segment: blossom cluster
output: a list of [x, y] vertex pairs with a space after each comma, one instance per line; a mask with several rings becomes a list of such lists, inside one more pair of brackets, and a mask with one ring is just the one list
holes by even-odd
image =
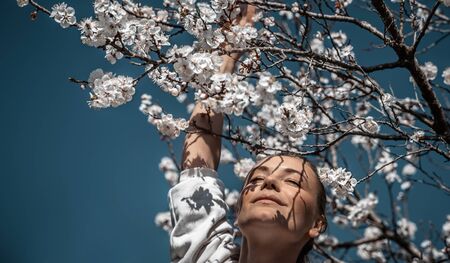
[[121, 105], [132, 100], [132, 96], [134, 95], [135, 91], [135, 82], [133, 78], [120, 75], [116, 77], [112, 72], [105, 73], [100, 69], [96, 69], [89, 75], [88, 85], [92, 88], [92, 92], [90, 92], [90, 101], [88, 101], [89, 106], [95, 108], [99, 108], [116, 107]]
[[370, 133], [378, 133], [380, 129], [380, 128], [377, 122], [373, 120], [373, 117], [369, 116], [364, 119], [358, 119], [354, 121], [355, 125], [360, 129], [363, 131]]
[[[386, 262], [385, 255], [383, 251], [387, 246], [387, 240], [383, 239], [373, 242], [369, 242], [361, 244], [357, 247], [357, 253], [360, 258], [364, 260], [375, 260], [378, 262]], [[364, 231], [364, 238], [368, 240], [375, 239], [383, 235], [380, 229], [374, 226], [368, 226]]]
[[17, 3], [19, 7], [23, 7], [29, 4], [29, 0], [17, 0]]
[[156, 126], [158, 130], [161, 134], [170, 138], [175, 138], [179, 136], [181, 132], [185, 130], [189, 127], [189, 122], [182, 118], [173, 118], [172, 114], [168, 114], [164, 113], [162, 108], [158, 105], [153, 103], [151, 100], [152, 99], [151, 95], [143, 94], [141, 97], [140, 111], [148, 116], [148, 122]]
[[236, 161], [236, 160], [233, 156], [233, 155], [227, 148], [223, 147], [221, 149], [220, 159], [220, 163], [223, 164], [232, 163]]
[[171, 218], [170, 212], [166, 211], [167, 212], [160, 212], [156, 214], [154, 221], [156, 226], [157, 226], [169, 233], [171, 232], [173, 228]]
[[178, 74], [183, 81], [192, 81], [200, 85], [209, 83], [211, 77], [214, 73], [218, 71], [222, 63], [222, 60], [218, 53], [196, 52], [193, 52], [193, 48], [189, 46], [185, 46], [175, 51], [171, 51], [175, 53], [176, 61], [174, 64], [174, 69]]
[[301, 102], [297, 101], [297, 98], [294, 98], [293, 101], [286, 101], [279, 107], [279, 111], [280, 121], [277, 125], [277, 129], [283, 134], [290, 137], [295, 138], [299, 138], [304, 136], [309, 130], [312, 119], [312, 113], [307, 106], [303, 106]]
[[234, 164], [234, 173], [242, 180], [244, 180], [255, 164], [255, 162], [250, 158], [243, 158]]
[[161, 159], [161, 160], [159, 164], [159, 168], [164, 174], [164, 176], [168, 183], [172, 186], [173, 186], [178, 183], [179, 172], [175, 163], [172, 158], [166, 156]]
[[198, 87], [195, 94], [197, 100], [209, 108], [217, 112], [222, 112], [238, 116], [242, 115], [243, 111], [250, 103], [250, 97], [252, 93], [253, 86], [246, 81], [241, 81], [238, 76], [225, 73], [216, 73], [210, 77], [211, 83], [207, 88]]
[[442, 235], [445, 239], [446, 245], [449, 246], [450, 244], [450, 215], [447, 215], [446, 220], [442, 227]]
[[326, 167], [322, 167], [324, 168], [319, 168], [319, 178], [322, 183], [326, 186], [330, 187], [333, 194], [340, 198], [343, 198], [353, 193], [354, 189], [356, 185], [357, 181], [356, 179], [352, 177], [352, 173], [344, 168], [331, 169]]
[[225, 203], [226, 203], [228, 207], [233, 208], [231, 209], [236, 210], [240, 196], [240, 194], [237, 190], [233, 190], [225, 189]]
[[371, 193], [369, 193], [366, 198], [361, 199], [355, 204], [357, 205], [351, 205], [346, 208], [350, 211], [349, 212], [347, 216], [348, 220], [351, 222], [353, 227], [356, 227], [363, 223], [372, 210], [373, 211], [378, 202], [378, 198], [375, 194]]
[[401, 236], [406, 237], [404, 238], [414, 239], [414, 236], [417, 230], [417, 227], [415, 223], [411, 221], [406, 218], [402, 218], [397, 221], [397, 226], [398, 226], [397, 230]]
[[[128, 53], [132, 52], [134, 56], [138, 56], [147, 57], [150, 51], [156, 51], [160, 49], [164, 46], [170, 45], [168, 36], [166, 33], [170, 28], [162, 25], [169, 17], [169, 13], [164, 10], [154, 11], [153, 8], [146, 6], [141, 6], [131, 1], [125, 1], [121, 3], [117, 1], [103, 0], [95, 0], [94, 5], [95, 17], [88, 17], [83, 19], [77, 24], [74, 9], [65, 3], [55, 4], [52, 8], [51, 17], [64, 28], [74, 25], [77, 25], [81, 34], [80, 38], [83, 44], [90, 46], [97, 47], [105, 46], [105, 58], [113, 64], [124, 56], [124, 52]], [[18, 6], [25, 6], [29, 1], [18, 0]], [[120, 35], [120, 39], [116, 38]]]
[[67, 28], [72, 25], [76, 24], [75, 10], [64, 2], [59, 4], [55, 4], [52, 8], [52, 13], [51, 11], [50, 17], [53, 17], [56, 22], [60, 24], [62, 28]]
[[380, 174], [384, 174], [385, 178], [388, 183], [392, 183], [396, 181], [400, 183], [401, 180], [397, 172], [397, 168], [398, 164], [395, 161], [390, 152], [389, 149], [385, 149], [387, 150], [381, 152], [381, 155], [375, 167], [375, 168]]

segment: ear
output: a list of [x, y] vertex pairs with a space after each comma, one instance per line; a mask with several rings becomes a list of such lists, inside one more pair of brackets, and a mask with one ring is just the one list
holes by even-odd
[[310, 238], [315, 238], [325, 231], [326, 227], [326, 220], [324, 216], [325, 215], [321, 215], [315, 222], [313, 227], [308, 231], [308, 234]]
[[320, 233], [319, 229], [315, 228], [311, 228], [308, 233], [308, 236], [313, 239], [317, 237], [317, 235], [318, 237]]

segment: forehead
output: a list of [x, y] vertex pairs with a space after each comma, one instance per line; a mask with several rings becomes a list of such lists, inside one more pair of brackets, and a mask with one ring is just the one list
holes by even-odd
[[278, 156], [269, 156], [259, 161], [255, 164], [254, 169], [267, 169], [271, 171], [269, 172], [274, 172], [277, 170], [283, 170], [285, 169], [290, 170], [294, 170], [300, 173], [301, 172], [308, 169], [307, 166], [310, 168], [308, 164], [303, 159], [298, 157], [277, 155]]

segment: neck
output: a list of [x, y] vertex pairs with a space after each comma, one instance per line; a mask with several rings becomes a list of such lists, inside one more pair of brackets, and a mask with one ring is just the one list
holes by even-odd
[[271, 263], [278, 262], [295, 263], [300, 252], [298, 244], [290, 244], [283, 242], [280, 240], [267, 240], [249, 241], [244, 238], [241, 247], [241, 251], [239, 261], [239, 263]]

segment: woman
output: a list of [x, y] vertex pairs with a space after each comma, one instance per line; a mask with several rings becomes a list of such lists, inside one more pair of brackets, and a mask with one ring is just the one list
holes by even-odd
[[[224, 187], [216, 172], [220, 157], [221, 145], [220, 136], [214, 135], [222, 133], [223, 114], [215, 113], [197, 104], [190, 119], [190, 131], [186, 137], [184, 147], [180, 182], [169, 191], [169, 202], [174, 228], [170, 237], [172, 262], [235, 262], [244, 263], [259, 262], [305, 262], [306, 254], [311, 250], [313, 239], [326, 229], [325, 206], [325, 193], [313, 165], [303, 158], [281, 155], [270, 156], [258, 162], [246, 178], [240, 198], [237, 214], [237, 224], [243, 237], [240, 248], [234, 243], [233, 227], [226, 220], [227, 207], [224, 201]], [[223, 55], [222, 73], [230, 73], [234, 71], [235, 62], [240, 56], [239, 54]], [[252, 18], [255, 11], [254, 7], [248, 7], [243, 16], [237, 22], [242, 25], [252, 22]]]

